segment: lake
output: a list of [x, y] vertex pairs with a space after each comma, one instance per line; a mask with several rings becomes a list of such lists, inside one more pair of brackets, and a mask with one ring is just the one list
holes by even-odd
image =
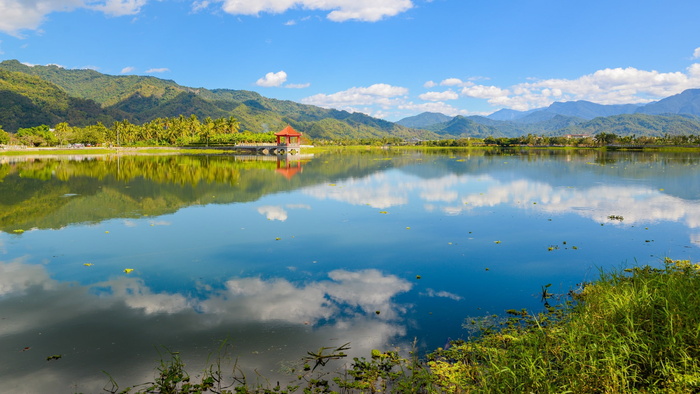
[[0, 354], [0, 377], [7, 392], [100, 392], [112, 378], [122, 387], [153, 380], [159, 358], [169, 350], [180, 352], [193, 376], [225, 339], [230, 346], [229, 357], [245, 369], [250, 381], [268, 379], [295, 380], [284, 373], [311, 350], [350, 343], [349, 355], [369, 357], [371, 349], [430, 350], [473, 334], [462, 325], [472, 318], [504, 314], [507, 309], [542, 310], [541, 288], [550, 283], [549, 292], [564, 294], [598, 277], [600, 271], [648, 264], [660, 267], [664, 258], [700, 260], [700, 155], [694, 152], [621, 152], [557, 150], [502, 150], [422, 151], [379, 149], [330, 152], [282, 160], [260, 157], [206, 156], [128, 156], [18, 157], [0, 156]]

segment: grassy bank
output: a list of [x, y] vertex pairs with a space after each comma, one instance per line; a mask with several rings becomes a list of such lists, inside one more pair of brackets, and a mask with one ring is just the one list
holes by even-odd
[[[511, 317], [505, 322], [488, 318], [464, 323], [478, 326], [479, 335], [468, 341], [453, 342], [449, 348], [436, 350], [423, 359], [411, 352], [407, 358], [394, 351], [373, 350], [368, 358], [355, 358], [348, 368], [329, 370], [330, 361], [344, 359], [347, 347], [325, 348], [309, 353], [292, 372], [296, 382], [288, 387], [249, 385], [242, 375], [224, 376], [218, 362], [199, 374], [196, 382], [191, 381], [178, 354], [174, 353], [157, 368], [154, 382], [131, 388], [120, 389], [115, 383], [111, 392], [186, 393], [214, 392], [219, 393], [364, 393], [385, 392], [408, 393], [635, 393], [687, 393], [700, 391], [700, 265], [685, 261], [666, 259], [662, 269], [643, 267], [602, 274], [598, 280], [559, 298], [549, 293], [546, 285], [541, 289], [547, 312], [534, 315], [522, 310], [509, 310]], [[562, 302], [555, 307], [548, 305], [556, 299]]]

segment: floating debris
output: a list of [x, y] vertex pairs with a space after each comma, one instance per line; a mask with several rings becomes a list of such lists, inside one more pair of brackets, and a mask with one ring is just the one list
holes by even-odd
[[83, 265], [87, 267], [90, 267], [94, 265], [93, 263], [84, 263]]
[[47, 361], [58, 360], [62, 358], [62, 355], [58, 354], [60, 355], [53, 355], [46, 357], [46, 359]]
[[25, 230], [21, 229], [17, 229], [13, 230], [14, 233], [18, 233], [19, 234], [25, 232]]
[[416, 279], [421, 279], [421, 276], [420, 275], [416, 275]]
[[132, 272], [133, 271], [135, 270], [131, 268], [126, 268], [128, 269], [125, 269], [122, 271], [128, 274]]
[[620, 215], [610, 215], [609, 214], [608, 219], [613, 220], [623, 221], [624, 219], [624, 217]]

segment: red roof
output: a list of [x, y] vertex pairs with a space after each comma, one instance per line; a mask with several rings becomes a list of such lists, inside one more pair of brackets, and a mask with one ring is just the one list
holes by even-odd
[[277, 133], [274, 134], [277, 136], [291, 136], [300, 137], [302, 134], [293, 129], [291, 126], [288, 126], [281, 131]]

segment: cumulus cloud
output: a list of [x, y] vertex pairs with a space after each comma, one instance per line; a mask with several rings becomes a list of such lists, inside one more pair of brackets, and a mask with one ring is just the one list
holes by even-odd
[[695, 49], [693, 54], [693, 58], [696, 59], [700, 58], [700, 47], [699, 47]]
[[470, 97], [491, 99], [506, 96], [511, 93], [507, 90], [501, 89], [497, 87], [493, 86], [473, 85], [475, 86], [464, 87], [461, 92], [462, 95]]
[[138, 13], [148, 0], [28, 0], [0, 0], [0, 30], [16, 37], [20, 37], [20, 30], [36, 30], [48, 15], [55, 12], [69, 12], [81, 8], [93, 9], [112, 16], [132, 15]]
[[[505, 89], [494, 86], [474, 85], [464, 86], [461, 92], [462, 96], [486, 99], [494, 106], [525, 110], [546, 106], [556, 101], [567, 101], [586, 100], [601, 104], [643, 104], [679, 93], [686, 89], [700, 87], [700, 65], [692, 64], [685, 72], [663, 72], [642, 70], [632, 67], [602, 69], [575, 79], [548, 79], [518, 84]], [[445, 80], [452, 81], [456, 84], [457, 79]]]
[[226, 282], [226, 288], [221, 293], [202, 302], [200, 306], [203, 312], [223, 316], [235, 316], [237, 320], [267, 321], [276, 320], [297, 323], [307, 322], [312, 323], [338, 315], [341, 308], [354, 307], [366, 313], [382, 310], [382, 318], [393, 318], [405, 310], [393, 302], [392, 298], [398, 294], [411, 290], [411, 283], [392, 275], [385, 275], [373, 269], [354, 272], [342, 270], [331, 271], [328, 275], [331, 281], [312, 282], [304, 286], [298, 286], [284, 279], [264, 280], [260, 278], [250, 278], [232, 279]]
[[448, 90], [443, 92], [429, 92], [419, 95], [419, 98], [426, 101], [437, 101], [454, 100], [459, 98], [459, 95], [455, 92], [451, 90]]
[[126, 67], [121, 70], [121, 74], [126, 74], [131, 73], [135, 71], [135, 68], [130, 66], [129, 66], [127, 67]]
[[449, 78], [440, 82], [441, 87], [442, 86], [461, 86], [465, 84], [461, 79], [455, 78]]
[[262, 206], [257, 209], [258, 213], [265, 216], [268, 220], [272, 220], [285, 221], [288, 217], [287, 211], [283, 208], [279, 206]]
[[287, 73], [283, 71], [280, 71], [276, 73], [272, 72], [268, 72], [264, 77], [257, 80], [256, 85], [264, 87], [276, 87], [282, 85], [287, 79]]
[[368, 87], [354, 87], [347, 90], [331, 94], [319, 94], [302, 99], [302, 103], [328, 108], [333, 108], [344, 109], [353, 112], [364, 112], [357, 107], [377, 105], [386, 108], [394, 107], [404, 102], [396, 98], [408, 95], [408, 89], [403, 87], [399, 87], [386, 84], [375, 84]]
[[0, 0], [0, 31], [16, 36], [20, 36], [19, 31], [25, 29], [37, 29], [44, 19], [46, 15], [54, 12], [69, 11], [80, 7], [84, 5], [83, 0], [36, 0], [32, 1], [16, 0]]
[[87, 4], [94, 3], [90, 8], [101, 11], [110, 16], [118, 16], [131, 15], [139, 13], [142, 7], [146, 4], [147, 0], [105, 0], [107, 1], [89, 2]]
[[262, 13], [282, 13], [293, 8], [299, 8], [311, 10], [328, 11], [327, 18], [332, 21], [340, 22], [352, 20], [373, 22], [405, 12], [413, 7], [411, 0], [293, 0], [260, 0], [256, 1], [242, 0], [223, 0], [222, 10], [231, 14], [258, 15]]

